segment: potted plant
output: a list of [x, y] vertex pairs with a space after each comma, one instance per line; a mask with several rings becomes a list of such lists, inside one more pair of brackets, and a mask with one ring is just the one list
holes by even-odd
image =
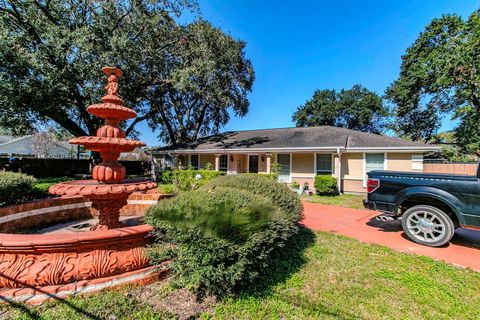
[[300, 194], [304, 191], [299, 187], [301, 186], [297, 183], [299, 182], [293, 181], [290, 186], [291, 186], [291, 187], [296, 193]]
[[309, 189], [309, 184], [308, 182], [304, 182], [303, 187], [303, 191], [304, 193], [309, 195], [313, 195], [313, 191]]

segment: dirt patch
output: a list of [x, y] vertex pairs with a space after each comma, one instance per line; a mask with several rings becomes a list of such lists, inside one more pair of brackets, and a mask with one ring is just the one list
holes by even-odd
[[194, 319], [202, 313], [212, 313], [216, 303], [216, 299], [212, 296], [208, 296], [198, 301], [195, 294], [186, 289], [172, 289], [168, 281], [164, 281], [155, 283], [139, 288], [137, 292], [130, 292], [133, 294], [140, 300], [151, 305], [154, 309], [163, 310], [175, 315], [180, 320]]

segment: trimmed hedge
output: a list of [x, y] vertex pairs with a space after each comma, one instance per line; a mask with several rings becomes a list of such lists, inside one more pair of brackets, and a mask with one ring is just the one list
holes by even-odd
[[194, 190], [205, 184], [211, 180], [223, 174], [223, 172], [211, 170], [176, 170], [172, 172], [172, 182], [174, 186], [177, 191], [181, 191]]
[[32, 193], [33, 187], [37, 180], [33, 177], [25, 174], [13, 172], [4, 171], [0, 171], [0, 205], [5, 205], [10, 204], [17, 203], [23, 200]]
[[289, 187], [284, 184], [278, 183], [267, 175], [259, 174], [239, 174], [220, 177], [210, 182], [201, 188], [211, 189], [219, 186], [245, 190], [261, 196], [266, 197], [274, 203], [282, 208], [287, 216], [295, 222], [298, 222], [303, 219], [303, 207], [298, 197]]
[[270, 174], [266, 173], [243, 173], [240, 175], [245, 176], [259, 176], [268, 178], [276, 181], [278, 177], [279, 176], [273, 173]]
[[174, 198], [163, 200], [148, 210], [145, 220], [156, 228], [157, 243], [150, 251], [151, 260], [159, 262], [173, 258], [172, 271], [175, 275], [175, 284], [193, 289], [200, 293], [213, 293], [219, 295], [226, 295], [253, 284], [269, 266], [271, 256], [299, 231], [298, 222], [301, 218], [302, 208], [300, 201], [288, 188], [266, 177], [241, 175], [219, 177], [195, 191], [183, 192]]
[[338, 189], [337, 179], [335, 177], [328, 175], [316, 175], [315, 177], [314, 186], [317, 194], [319, 195], [330, 196], [334, 196], [339, 194]]

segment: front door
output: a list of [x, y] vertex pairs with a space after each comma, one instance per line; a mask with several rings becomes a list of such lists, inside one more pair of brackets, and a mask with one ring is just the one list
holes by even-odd
[[258, 173], [258, 155], [249, 155], [249, 172], [252, 173]]

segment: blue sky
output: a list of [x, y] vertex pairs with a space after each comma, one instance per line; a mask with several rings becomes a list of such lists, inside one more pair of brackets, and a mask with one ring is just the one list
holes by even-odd
[[[203, 17], [234, 37], [247, 42], [246, 55], [252, 62], [257, 77], [252, 92], [249, 96], [250, 110], [246, 117], [240, 118], [232, 117], [230, 123], [222, 130], [235, 130], [286, 127], [293, 126], [290, 115], [310, 97], [315, 89], [334, 89], [349, 88], [357, 82], [380, 94], [398, 75], [402, 54], [431, 20], [445, 13], [454, 13], [466, 17], [480, 6], [476, 1], [417, 0], [407, 1], [302, 1], [295, 2], [239, 0], [199, 0]], [[142, 133], [142, 140], [151, 146], [159, 144], [156, 135], [143, 123], [138, 128]], [[446, 118], [441, 130], [450, 129], [454, 124]]]

